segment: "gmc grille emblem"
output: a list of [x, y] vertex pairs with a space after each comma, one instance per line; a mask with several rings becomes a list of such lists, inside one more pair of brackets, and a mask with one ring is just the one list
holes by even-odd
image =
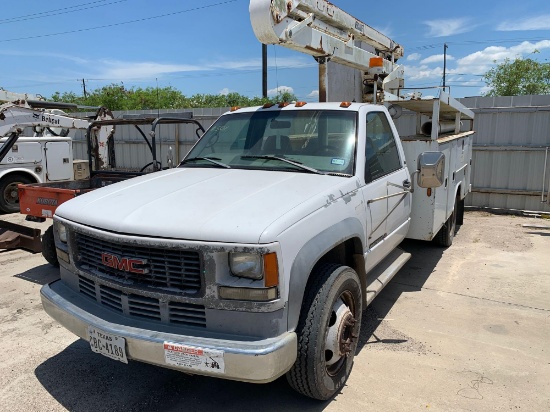
[[145, 274], [149, 273], [149, 269], [142, 267], [149, 262], [145, 259], [135, 259], [122, 257], [115, 255], [107, 253], [102, 253], [102, 264], [108, 267], [118, 270], [136, 274]]

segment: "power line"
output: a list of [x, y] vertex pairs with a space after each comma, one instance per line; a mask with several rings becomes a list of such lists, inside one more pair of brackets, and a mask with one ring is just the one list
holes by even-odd
[[[77, 12], [95, 8], [97, 8], [128, 1], [129, 0], [119, 0], [105, 3], [108, 0], [102, 0], [89, 3], [85, 3], [78, 5], [37, 13], [26, 15], [5, 19], [0, 20], [0, 24], [6, 24], [36, 19], [55, 16], [65, 14]], [[95, 3], [104, 3], [106, 4], [97, 4]], [[88, 7], [81, 7], [86, 6]]]
[[170, 13], [138, 19], [122, 22], [88, 28], [74, 30], [62, 32], [33, 36], [0, 40], [0, 42], [8, 42], [40, 38], [57, 36], [61, 35], [77, 33], [94, 30], [107, 28], [151, 20], [196, 11], [214, 7], [236, 2], [238, 0], [229, 0], [204, 6], [200, 6], [188, 9]]
[[[476, 44], [497, 44], [514, 43], [518, 43], [526, 41], [538, 41], [549, 40], [548, 38], [542, 37], [532, 37], [530, 38], [524, 38], [502, 39], [473, 40], [455, 41], [450, 41], [446, 42], [446, 44], [456, 46], [462, 46]], [[407, 48], [408, 50], [412, 51], [416, 51], [433, 49], [442, 47], [445, 43], [441, 42], [443, 43], [438, 43]]]

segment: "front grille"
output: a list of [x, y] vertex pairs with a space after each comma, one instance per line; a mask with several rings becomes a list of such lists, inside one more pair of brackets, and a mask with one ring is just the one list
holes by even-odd
[[[119, 290], [98, 283], [83, 276], [79, 276], [79, 285], [80, 293], [93, 300], [110, 309], [134, 318], [139, 318], [148, 320], [187, 326], [206, 327], [206, 321], [205, 308], [203, 305], [170, 301], [161, 304], [160, 299], [133, 294], [126, 294]], [[97, 297], [96, 290], [99, 291], [99, 300]]]
[[129, 314], [134, 316], [152, 320], [161, 320], [161, 315], [160, 311], [159, 300], [154, 298], [144, 297], [137, 295], [128, 295]]
[[[201, 279], [202, 267], [200, 255], [195, 251], [172, 249], [164, 249], [134, 245], [120, 244], [115, 242], [102, 240], [78, 233], [76, 238], [78, 250], [76, 264], [82, 270], [98, 275], [113, 278], [129, 286], [155, 288], [178, 292], [184, 292], [190, 294], [197, 294], [201, 288]], [[124, 259], [132, 259], [145, 260], [147, 264], [137, 267], [147, 273], [139, 274], [131, 273], [121, 264], [114, 268], [106, 266], [103, 262], [103, 254], [117, 257], [117, 264]]]

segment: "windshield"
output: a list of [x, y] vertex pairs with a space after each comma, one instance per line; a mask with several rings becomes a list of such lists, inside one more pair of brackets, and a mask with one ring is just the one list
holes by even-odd
[[187, 167], [223, 167], [289, 171], [353, 174], [356, 137], [356, 112], [317, 110], [266, 110], [260, 111], [227, 115], [220, 117], [191, 151], [182, 163]]

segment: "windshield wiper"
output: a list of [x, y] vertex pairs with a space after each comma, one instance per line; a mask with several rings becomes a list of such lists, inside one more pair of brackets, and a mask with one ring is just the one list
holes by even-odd
[[275, 160], [287, 163], [309, 172], [311, 173], [324, 175], [327, 174], [318, 170], [304, 165], [298, 162], [287, 159], [283, 157], [268, 155], [246, 155], [241, 157], [241, 159], [256, 159], [271, 160]]
[[180, 166], [188, 162], [195, 161], [199, 161], [203, 160], [208, 161], [214, 164], [224, 168], [230, 169], [232, 167], [219, 161], [220, 160], [222, 159], [218, 158], [206, 157], [192, 157], [194, 158], [190, 158], [183, 160], [180, 164]]

